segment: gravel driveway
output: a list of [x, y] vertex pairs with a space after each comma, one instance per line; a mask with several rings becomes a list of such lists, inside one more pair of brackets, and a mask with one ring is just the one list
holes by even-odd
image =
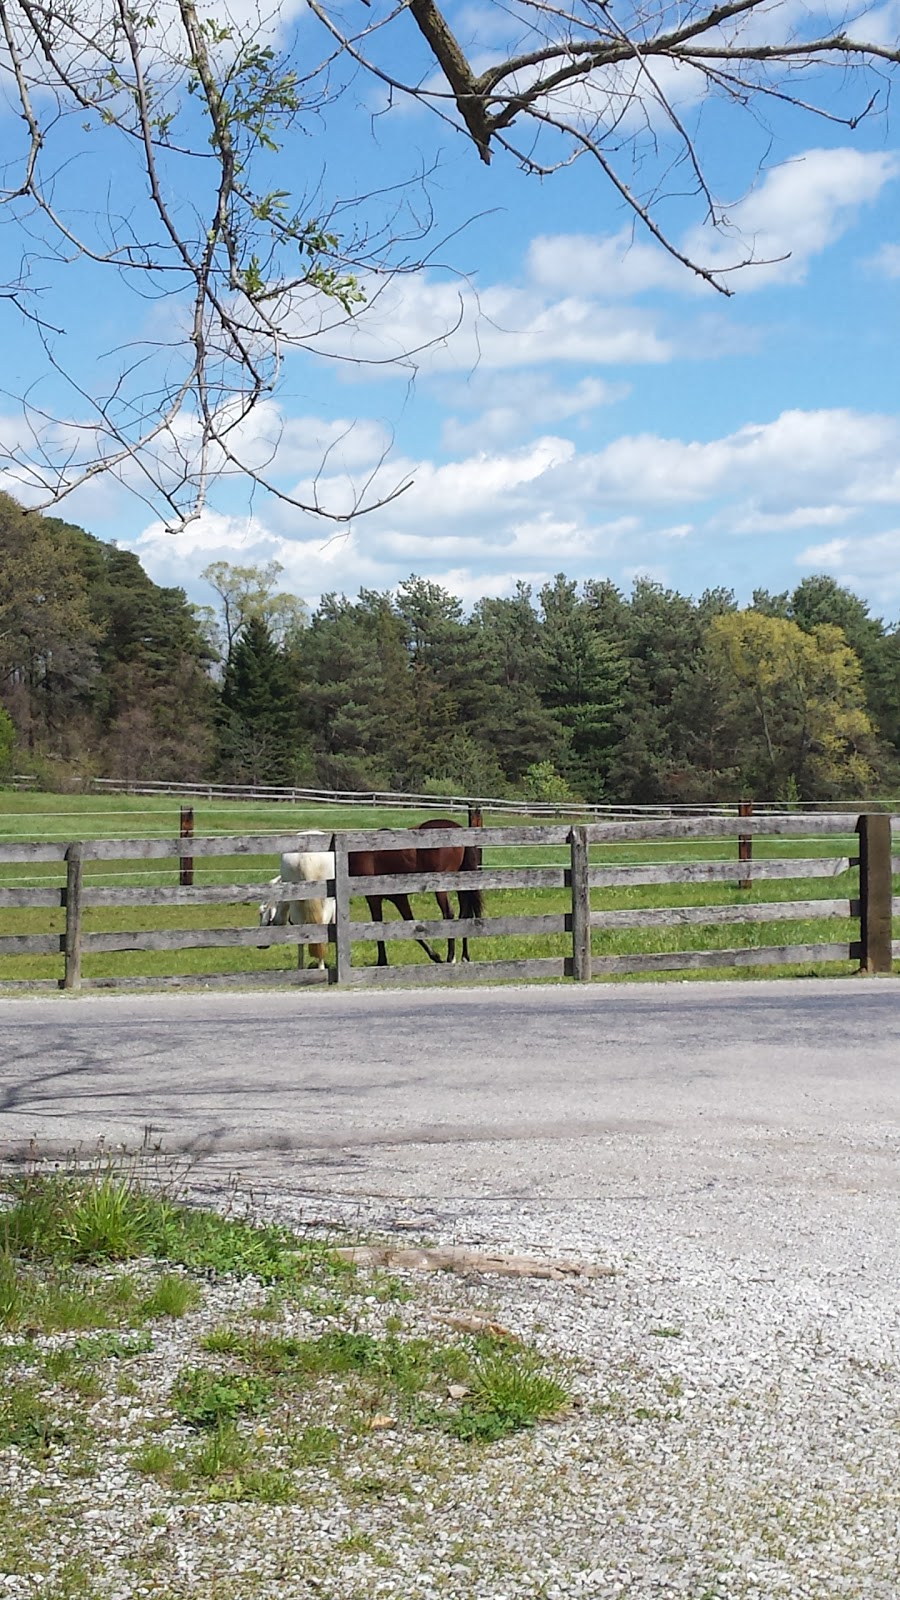
[[[877, 981], [406, 993], [0, 1003], [0, 1135], [12, 1149], [36, 1130], [45, 1141], [131, 1137], [150, 1121], [168, 1147], [201, 1151], [192, 1179], [198, 1197], [215, 1197], [228, 1173], [239, 1173], [258, 1213], [285, 1221], [611, 1262], [617, 1275], [580, 1284], [442, 1277], [417, 1295], [415, 1320], [439, 1302], [487, 1314], [563, 1357], [581, 1404], [566, 1420], [505, 1441], [426, 1484], [404, 1460], [404, 1439], [385, 1435], [384, 1452], [405, 1490], [353, 1506], [360, 1547], [338, 1557], [332, 1518], [297, 1508], [208, 1507], [167, 1530], [182, 1575], [165, 1595], [422, 1599], [507, 1600], [676, 1596], [684, 1600], [895, 1600], [900, 1591], [900, 1313], [897, 1284], [900, 1225], [900, 987]], [[223, 1588], [223, 1540], [234, 1572], [253, 1569], [260, 1581]], [[314, 1557], [292, 1576], [288, 1551]], [[164, 1593], [135, 1583], [120, 1594]]]

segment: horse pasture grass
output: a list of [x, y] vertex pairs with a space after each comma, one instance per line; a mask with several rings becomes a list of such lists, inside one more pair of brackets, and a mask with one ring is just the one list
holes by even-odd
[[[0, 794], [0, 840], [61, 840], [127, 837], [174, 837], [178, 831], [179, 805], [169, 797], [113, 796], [56, 796], [9, 792]], [[858, 936], [858, 924], [849, 918], [811, 917], [807, 921], [595, 928], [592, 938], [594, 956], [851, 941]], [[852, 898], [858, 893], [858, 873], [852, 868], [834, 876], [753, 882], [749, 890], [732, 883], [650, 884], [592, 890], [594, 912], [660, 907], [717, 906]], [[82, 965], [86, 980], [230, 975], [238, 985], [245, 974], [293, 970], [298, 962], [295, 946], [265, 944], [263, 931], [258, 946], [85, 954]], [[427, 813], [383, 808], [200, 801], [194, 806], [196, 835], [413, 826]], [[142, 932], [258, 926], [258, 901], [247, 897], [227, 905], [90, 907], [84, 913], [85, 932]], [[735, 860], [735, 839], [626, 842], [591, 846], [591, 866]], [[86, 887], [171, 885], [177, 882], [178, 862], [134, 859], [85, 865]], [[485, 961], [569, 955], [570, 934], [491, 935], [471, 942], [473, 959]], [[265, 883], [278, 872], [278, 855], [194, 858], [196, 884]], [[524, 888], [486, 891], [487, 916], [536, 916], [570, 911], [568, 890]], [[859, 845], [855, 835], [754, 840], [754, 860], [854, 855]], [[0, 908], [0, 934], [63, 933], [64, 912], [55, 909]], [[0, 980], [60, 980], [63, 970], [62, 954], [0, 956]], [[566, 846], [486, 848], [484, 866], [566, 866]], [[0, 886], [62, 886], [65, 872], [60, 863], [0, 864]], [[809, 966], [742, 968], [743, 976], [791, 975], [804, 972], [851, 973], [856, 966], [850, 960]], [[391, 966], [428, 964], [428, 957], [413, 940], [389, 942]], [[734, 969], [714, 968], [634, 977], [725, 978]], [[422, 919], [436, 920], [439, 914], [433, 895], [414, 895], [413, 908]], [[353, 944], [353, 964], [374, 965], [376, 945]], [[369, 920], [364, 899], [353, 900], [354, 919]], [[487, 815], [487, 826], [509, 820]], [[385, 920], [399, 915], [386, 903]]]

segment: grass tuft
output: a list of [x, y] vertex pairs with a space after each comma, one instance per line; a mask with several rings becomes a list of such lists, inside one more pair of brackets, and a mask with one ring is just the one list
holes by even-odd
[[164, 1317], [178, 1319], [200, 1304], [201, 1294], [198, 1285], [182, 1274], [168, 1273], [161, 1277], [150, 1294], [140, 1302], [140, 1313], [149, 1319]]
[[171, 1392], [171, 1399], [176, 1413], [183, 1422], [198, 1430], [218, 1429], [238, 1416], [254, 1414], [263, 1408], [269, 1393], [269, 1386], [256, 1376], [232, 1374], [219, 1375], [204, 1368], [184, 1368], [177, 1376]]
[[[316, 1267], [343, 1274], [354, 1272], [317, 1242], [301, 1241], [286, 1229], [252, 1224], [179, 1203], [165, 1193], [142, 1189], [134, 1171], [115, 1166], [89, 1173], [32, 1173], [10, 1185], [12, 1203], [2, 1216], [0, 1239], [6, 1257], [45, 1263], [82, 1263], [121, 1262], [145, 1256], [211, 1275], [255, 1276], [265, 1284], [299, 1285]], [[8, 1277], [0, 1268], [0, 1310], [9, 1291]]]
[[531, 1428], [538, 1422], [558, 1415], [568, 1407], [571, 1397], [558, 1380], [544, 1371], [539, 1357], [530, 1352], [501, 1350], [481, 1358], [474, 1367], [472, 1392], [449, 1423], [449, 1431], [457, 1438], [490, 1442], [523, 1429]]

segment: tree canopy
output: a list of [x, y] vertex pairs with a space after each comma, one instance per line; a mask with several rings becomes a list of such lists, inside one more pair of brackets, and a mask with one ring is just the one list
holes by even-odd
[[511, 596], [483, 598], [467, 615], [457, 595], [415, 574], [392, 593], [326, 594], [302, 626], [277, 631], [280, 616], [307, 616], [299, 597], [274, 593], [272, 568], [214, 564], [221, 613], [239, 596], [251, 598], [216, 664], [201, 620], [180, 591], [153, 585], [133, 555], [56, 519], [25, 513], [0, 496], [0, 768], [11, 765], [11, 723], [21, 769], [66, 775], [311, 785], [348, 790], [391, 789], [500, 798], [511, 795], [624, 803], [691, 803], [752, 797], [775, 801], [871, 798], [900, 780], [900, 629], [870, 617], [864, 602], [826, 577], [806, 578], [785, 596], [758, 591], [750, 608], [718, 589], [692, 599], [644, 578], [625, 596], [605, 579], [578, 584], [561, 573], [536, 596], [522, 583]]

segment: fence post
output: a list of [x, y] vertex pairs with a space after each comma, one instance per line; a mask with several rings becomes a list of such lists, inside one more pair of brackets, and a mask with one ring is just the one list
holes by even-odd
[[[752, 834], [738, 834], [738, 862], [752, 862], [753, 839]], [[738, 817], [750, 817], [753, 813], [753, 800], [741, 800], [738, 806]], [[749, 876], [738, 881], [738, 888], [742, 890], [749, 890], [752, 886], [752, 881]]]
[[83, 843], [72, 843], [66, 850], [66, 862], [67, 876], [64, 897], [66, 916], [63, 948], [65, 963], [62, 987], [68, 991], [81, 988], [82, 883]]
[[[194, 807], [182, 807], [180, 811], [180, 839], [192, 839], [194, 835]], [[193, 856], [181, 855], [180, 860], [179, 882], [180, 886], [193, 886], [194, 880], [194, 863]]]
[[860, 931], [861, 937], [860, 972], [871, 975], [892, 973], [892, 897], [891, 818], [889, 814], [864, 814], [859, 816], [857, 826], [860, 842], [859, 868], [860, 874]]
[[583, 825], [572, 828], [569, 836], [571, 859], [570, 875], [572, 899], [572, 935], [573, 943], [572, 974], [575, 981], [591, 981], [591, 945], [589, 872], [589, 851], [587, 827]]
[[340, 983], [349, 980], [352, 963], [352, 950], [349, 930], [350, 914], [350, 890], [349, 851], [346, 836], [336, 833], [332, 841], [335, 864], [335, 936], [336, 952], [335, 981]]

